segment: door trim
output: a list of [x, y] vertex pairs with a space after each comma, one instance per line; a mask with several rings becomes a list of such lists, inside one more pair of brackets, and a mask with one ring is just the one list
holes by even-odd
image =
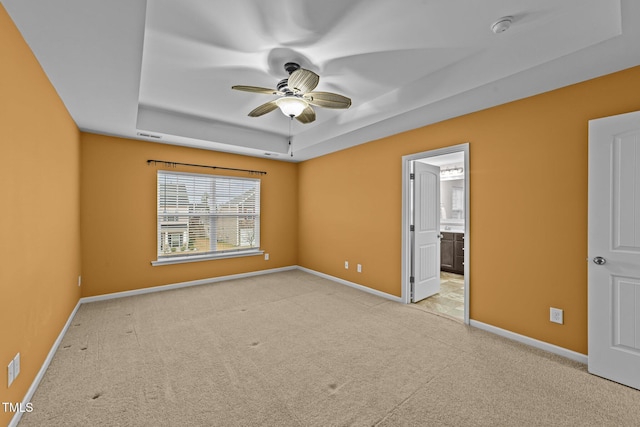
[[470, 282], [469, 278], [470, 256], [470, 187], [469, 164], [469, 143], [465, 143], [456, 145], [403, 156], [402, 159], [402, 229], [401, 234], [402, 238], [401, 275], [401, 299], [404, 304], [410, 304], [410, 298], [411, 286], [409, 279], [411, 272], [411, 234], [409, 227], [411, 222], [410, 213], [410, 202], [411, 198], [409, 173], [410, 169], [410, 162], [421, 159], [459, 152], [464, 152], [465, 201], [464, 199], [465, 222], [465, 241], [464, 264], [464, 275], [465, 287], [464, 291], [465, 301], [465, 305], [464, 324], [470, 324], [469, 308]]

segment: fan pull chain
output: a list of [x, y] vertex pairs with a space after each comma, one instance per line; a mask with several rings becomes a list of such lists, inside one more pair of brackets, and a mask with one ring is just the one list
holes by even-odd
[[292, 137], [292, 124], [294, 116], [293, 115], [290, 117], [289, 130], [289, 138], [288, 143], [289, 147], [290, 157], [293, 157]]

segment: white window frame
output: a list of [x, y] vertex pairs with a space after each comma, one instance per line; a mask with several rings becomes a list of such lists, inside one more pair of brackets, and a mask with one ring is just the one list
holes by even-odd
[[[158, 170], [156, 184], [157, 197], [156, 202], [156, 245], [157, 249], [156, 260], [150, 262], [153, 266], [229, 258], [260, 255], [264, 253], [260, 248], [260, 179], [179, 172]], [[248, 216], [256, 223], [252, 229], [254, 233], [251, 246], [228, 249], [213, 249], [205, 252], [183, 251], [177, 254], [171, 250], [168, 234], [179, 232], [168, 228], [166, 222], [164, 230], [162, 218], [170, 218], [174, 223], [179, 218], [208, 217], [210, 223], [216, 223], [222, 218], [236, 218], [239, 223]], [[244, 212], [244, 204], [233, 212], [224, 212], [222, 200], [230, 200], [237, 195], [239, 185], [242, 189], [246, 186], [255, 192], [253, 204], [249, 204], [249, 213]], [[175, 183], [177, 192], [178, 184], [184, 185], [185, 194], [175, 196], [176, 203], [175, 210], [167, 213], [167, 179]], [[211, 204], [207, 203], [208, 214], [196, 208], [197, 200], [201, 195], [197, 192], [209, 185], [216, 188], [209, 197], [216, 198], [217, 203], [212, 199]], [[183, 200], [189, 200], [178, 209], [178, 200], [181, 196]], [[245, 234], [239, 228], [240, 242]], [[192, 222], [187, 219], [187, 229]], [[162, 199], [166, 205], [161, 207]], [[188, 230], [184, 234], [188, 239]], [[164, 253], [165, 247], [169, 251]], [[188, 185], [193, 182], [193, 186]]]

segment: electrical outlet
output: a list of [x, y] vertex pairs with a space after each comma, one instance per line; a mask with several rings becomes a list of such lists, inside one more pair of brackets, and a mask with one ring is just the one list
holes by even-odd
[[346, 260], [344, 264], [346, 270], [347, 269], [349, 268], [349, 262], [347, 261]]
[[267, 253], [265, 253], [264, 256], [265, 261], [268, 261], [269, 259], [269, 254]]
[[357, 272], [360, 273], [362, 272], [362, 266], [361, 264], [357, 264]]
[[564, 310], [551, 307], [550, 310], [550, 321], [554, 323], [563, 324], [563, 311]]

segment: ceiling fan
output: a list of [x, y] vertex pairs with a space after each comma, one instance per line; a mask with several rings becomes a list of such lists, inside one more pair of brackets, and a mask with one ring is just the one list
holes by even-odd
[[287, 116], [293, 118], [304, 124], [314, 122], [316, 115], [312, 106], [337, 109], [347, 109], [351, 104], [351, 99], [335, 93], [313, 91], [319, 83], [319, 75], [309, 70], [301, 68], [297, 63], [289, 62], [284, 65], [285, 70], [290, 76], [282, 80], [277, 85], [277, 89], [271, 89], [260, 87], [236, 85], [231, 89], [250, 92], [277, 95], [281, 97], [261, 105], [247, 114], [251, 117], [259, 117], [278, 108]]

